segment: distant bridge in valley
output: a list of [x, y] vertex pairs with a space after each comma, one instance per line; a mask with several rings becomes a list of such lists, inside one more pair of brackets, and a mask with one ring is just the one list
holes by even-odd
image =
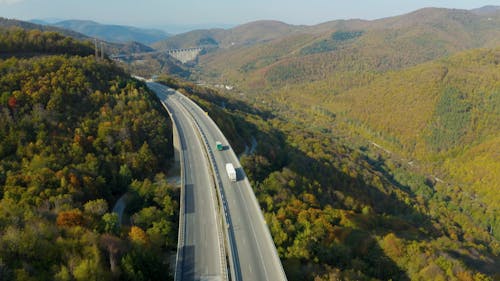
[[192, 47], [194, 48], [171, 49], [157, 51], [126, 54], [110, 55], [111, 59], [116, 60], [123, 60], [132, 58], [135, 59], [148, 55], [152, 55], [159, 54], [163, 53], [168, 55], [184, 64], [195, 60], [198, 56], [204, 49], [204, 47]]
[[178, 49], [168, 50], [166, 51], [170, 56], [182, 62], [182, 63], [186, 63], [195, 60], [203, 49], [204, 48], [198, 47], [194, 48]]

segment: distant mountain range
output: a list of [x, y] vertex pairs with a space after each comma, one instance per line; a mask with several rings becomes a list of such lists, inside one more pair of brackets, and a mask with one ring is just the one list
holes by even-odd
[[251, 45], [268, 41], [287, 36], [291, 33], [295, 32], [299, 32], [303, 30], [305, 26], [296, 26], [277, 21], [263, 20], [240, 25], [229, 29], [206, 29], [196, 30], [172, 36], [152, 45], [155, 49], [172, 49], [197, 46], [202, 46], [211, 45], [225, 48], [233, 46]]
[[200, 57], [199, 67], [207, 72], [219, 74], [226, 79], [230, 79], [244, 88], [255, 89], [255, 86], [263, 87], [324, 80], [334, 74], [360, 72], [383, 72], [412, 66], [469, 49], [495, 47], [500, 45], [500, 13], [497, 7], [487, 7], [471, 11], [454, 9], [427, 8], [399, 16], [370, 21], [364, 20], [337, 20], [312, 26], [297, 26], [275, 21], [261, 21], [245, 24], [226, 30], [221, 29], [199, 30], [173, 36], [152, 45], [157, 49], [182, 48], [200, 46], [214, 46], [213, 50]]
[[[60, 27], [49, 25], [44, 25], [31, 22], [27, 22], [13, 19], [6, 19], [0, 17], [0, 28], [9, 28], [16, 27], [21, 28], [27, 30], [33, 30], [35, 29], [43, 31], [50, 31], [57, 32], [70, 37], [81, 40], [93, 40], [88, 36], [78, 32]], [[153, 49], [143, 44], [137, 42], [117, 43], [109, 42], [105, 42], [106, 52], [114, 54], [123, 53], [137, 53], [148, 52], [153, 51]]]
[[[282, 22], [265, 20], [248, 23], [227, 29], [216, 28], [212, 29], [200, 29], [171, 36], [152, 45], [155, 49], [166, 49], [190, 47], [205, 45], [211, 45], [223, 48], [242, 46], [249, 46], [299, 35], [298, 37], [306, 35], [312, 40], [327, 36], [336, 31], [362, 30], [364, 34], [383, 31], [400, 30], [404, 33], [404, 29], [410, 31], [418, 28], [421, 36], [423, 31], [428, 33], [435, 30], [440, 32], [439, 36], [449, 35], [448, 41], [451, 41], [457, 31], [453, 30], [456, 26], [462, 31], [467, 24], [469, 35], [475, 32], [469, 28], [477, 28], [482, 29], [487, 28], [487, 18], [482, 18], [486, 15], [494, 17], [500, 13], [500, 6], [487, 6], [477, 9], [469, 10], [426, 8], [404, 15], [371, 21], [358, 19], [348, 20], [336, 20], [312, 26], [298, 25], [290, 25]], [[474, 22], [483, 21], [475, 26], [466, 22], [470, 20]], [[416, 34], [405, 34], [409, 36], [420, 36]]]
[[161, 30], [155, 29], [146, 29], [128, 26], [116, 25], [111, 25], [101, 24], [93, 21], [81, 20], [67, 20], [54, 23], [46, 22], [42, 20], [32, 20], [33, 23], [49, 25], [61, 28], [72, 30], [87, 35], [85, 36], [94, 37], [110, 42], [119, 43], [125, 43], [134, 41], [148, 45], [166, 38], [170, 35]]
[[232, 28], [236, 26], [235, 24], [213, 23], [208, 23], [204, 24], [160, 24], [152, 26], [150, 26], [151, 28], [164, 30], [165, 31], [169, 34], [180, 34], [195, 30], [206, 29], [228, 29]]
[[39, 23], [40, 21], [29, 22], [13, 19], [9, 19], [0, 17], [0, 27], [17, 27], [29, 30], [37, 29], [43, 31], [51, 31], [58, 32], [66, 36], [78, 39], [87, 39], [88, 37], [83, 34], [74, 31], [61, 28], [54, 26], [47, 25]]
[[490, 6], [485, 6], [480, 8], [471, 10], [473, 12], [477, 14], [482, 15], [494, 14], [500, 12], [500, 6], [496, 6], [488, 5]]

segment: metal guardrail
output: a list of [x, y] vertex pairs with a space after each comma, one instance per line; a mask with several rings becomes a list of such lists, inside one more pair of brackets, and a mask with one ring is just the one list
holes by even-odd
[[[221, 230], [220, 223], [222, 222], [226, 243], [219, 243], [231, 248], [227, 251], [221, 248], [221, 260], [227, 256], [229, 260], [231, 276], [231, 280], [238, 280], [242, 278], [236, 274], [236, 269], [239, 265], [238, 258], [233, 255], [233, 250], [236, 244], [234, 234], [228, 230], [231, 223], [231, 219], [225, 198], [221, 177], [215, 161], [215, 157], [208, 141], [208, 139], [191, 110], [203, 111], [197, 104], [188, 98], [180, 94], [179, 102], [184, 104], [180, 107], [189, 114], [205, 147], [205, 154], [208, 158], [210, 163], [212, 174], [215, 184], [217, 193], [219, 210], [222, 220], [218, 222], [219, 230], [219, 239], [221, 239]], [[180, 281], [181, 276], [177, 272], [181, 272], [182, 262], [184, 255], [183, 250], [184, 246], [185, 220], [183, 211], [180, 211], [178, 249], [176, 263], [175, 281]], [[264, 223], [265, 227], [266, 237], [276, 249], [275, 245], [264, 217], [261, 209], [254, 194], [247, 177], [244, 178], [245, 185], [250, 188], [252, 200], [255, 205], [256, 209], [260, 211], [258, 215]], [[274, 261], [279, 268], [285, 281], [287, 278], [276, 250], [274, 250]], [[181, 197], [180, 208], [184, 211], [185, 199], [184, 189], [181, 189]], [[181, 168], [181, 186], [184, 187], [185, 173], [184, 168]], [[222, 271], [224, 275], [224, 280], [228, 280], [227, 264], [225, 269], [223, 265]], [[166, 104], [162, 103], [169, 114], [173, 122], [174, 126], [176, 126], [174, 119]], [[218, 128], [214, 121], [210, 118], [207, 119], [217, 128]], [[180, 157], [183, 162], [184, 160], [181, 146], [180, 153]], [[221, 133], [226, 143], [228, 143], [222, 133]], [[186, 102], [190, 103], [190, 107]]]
[[176, 122], [173, 116], [166, 103], [161, 100], [161, 104], [166, 110], [170, 117], [172, 121], [174, 134], [174, 138], [177, 137], [180, 146], [179, 149], [180, 175], [181, 181], [181, 185], [179, 221], [178, 240], [176, 260], [174, 279], [176, 281], [181, 281], [181, 277], [179, 273], [181, 272], [182, 265], [184, 258], [184, 251], [185, 223], [185, 184], [184, 157], [183, 153], [182, 144], [180, 140], [180, 136], [178, 131]]
[[[272, 237], [268, 226], [263, 215], [262, 210], [252, 189], [247, 177], [245, 175], [244, 179], [245, 185], [250, 188], [250, 191], [253, 203], [256, 209], [260, 211], [258, 215], [265, 225], [265, 229], [266, 237], [270, 242], [273, 246], [275, 250], [274, 253], [274, 261], [277, 267], [279, 267], [281, 273], [284, 281], [288, 280], [287, 279], [286, 274], [279, 258], [274, 241]], [[190, 103], [192, 108], [197, 110], [201, 112], [204, 112], [195, 102], [188, 98], [182, 95], [182, 99]], [[214, 125], [214, 127], [218, 128], [217, 124], [210, 118], [207, 119]], [[229, 143], [221, 131], [221, 133], [224, 139], [222, 139], [225, 143]], [[214, 163], [213, 165], [215, 166], [215, 159], [213, 159]], [[197, 126], [200, 125], [196, 122]], [[224, 189], [218, 188], [222, 190]], [[232, 266], [234, 267], [234, 263]], [[230, 223], [230, 216], [229, 221]]]
[[222, 183], [219, 171], [215, 161], [215, 157], [211, 148], [207, 137], [197, 121], [194, 118], [196, 126], [203, 138], [205, 147], [208, 152], [210, 156], [209, 158], [216, 186], [216, 189], [219, 201], [219, 211], [222, 218], [222, 222], [225, 234], [227, 246], [231, 249], [228, 252], [228, 258], [230, 262], [230, 269], [232, 280], [239, 280], [240, 278], [236, 275], [235, 264], [239, 264], [237, 258], [233, 256], [233, 252], [235, 241], [234, 236], [229, 232], [228, 227], [231, 223], [230, 214], [229, 216], [227, 205], [225, 198], [223, 194]]
[[[236, 268], [240, 266], [239, 261], [237, 257], [233, 255], [234, 250], [236, 245], [235, 238], [233, 233], [229, 231], [229, 227], [231, 224], [231, 218], [228, 209], [227, 201], [225, 199], [224, 190], [222, 187], [222, 182], [218, 168], [216, 164], [215, 157], [213, 151], [210, 147], [210, 144], [206, 135], [191, 111], [186, 109], [192, 117], [196, 126], [203, 138], [204, 143], [206, 148], [210, 155], [210, 161], [211, 167], [215, 175], [216, 182], [216, 188], [218, 196], [220, 203], [219, 208], [222, 218], [224, 218], [222, 221], [224, 228], [227, 246], [230, 248], [228, 252], [229, 266], [231, 274], [231, 280], [236, 281], [240, 280], [242, 278], [236, 272]], [[180, 102], [184, 104], [184, 106], [189, 107], [182, 98]]]
[[[218, 191], [219, 180], [220, 180], [218, 172], [213, 170], [213, 163], [212, 165], [213, 157], [213, 152], [210, 148], [208, 144], [206, 136], [200, 127], [198, 123], [190, 111], [185, 108], [181, 105], [181, 110], [185, 111], [191, 117], [192, 121], [196, 128], [196, 132], [204, 147], [203, 152], [204, 150], [205, 156], [209, 161], [211, 166], [210, 173], [213, 180], [212, 184], [215, 183], [216, 187], [212, 186], [209, 188], [214, 188], [219, 198], [213, 198], [219, 208], [219, 212], [224, 216], [224, 213], [220, 211], [226, 208], [222, 207], [221, 209], [221, 201], [220, 195]], [[228, 275], [226, 260], [226, 254], [225, 247], [221, 245], [226, 245], [223, 240], [228, 240], [223, 238], [223, 234], [221, 229], [224, 229], [227, 236], [227, 229], [226, 224], [224, 219], [220, 219], [218, 222], [218, 235], [220, 248], [221, 260], [221, 268], [222, 276], [223, 280], [229, 280]], [[228, 252], [231, 253], [231, 251]]]

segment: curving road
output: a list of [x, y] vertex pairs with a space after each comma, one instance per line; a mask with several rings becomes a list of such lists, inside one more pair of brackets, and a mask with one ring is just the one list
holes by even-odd
[[[193, 123], [185, 122], [179, 125], [196, 127], [200, 132], [199, 136], [208, 144], [208, 153], [210, 157], [213, 171], [216, 178], [219, 195], [224, 205], [224, 217], [227, 227], [225, 231], [228, 244], [228, 254], [232, 280], [257, 280], [261, 281], [268, 280], [274, 281], [287, 280], [271, 236], [255, 196], [235, 153], [230, 147], [228, 141], [210, 117], [192, 101], [181, 94], [157, 83], [148, 83], [149, 87], [156, 92], [158, 96], [166, 102], [168, 106], [176, 107], [178, 111], [187, 111], [192, 119]], [[226, 174], [225, 163], [233, 163], [237, 170], [238, 182], [231, 182]], [[227, 147], [222, 151], [216, 151], [215, 146], [215, 141], [220, 141]], [[186, 131], [193, 130], [186, 127], [181, 128]], [[178, 116], [174, 113], [174, 120]]]
[[190, 115], [176, 100], [175, 94], [165, 89], [158, 84], [147, 84], [156, 93], [171, 116], [178, 134], [180, 145], [181, 178], [184, 192], [181, 196], [181, 201], [180, 232], [176, 270], [176, 280], [190, 281], [195, 280], [212, 281], [227, 280], [227, 268], [221, 231], [220, 220], [217, 210], [216, 191], [212, 177], [207, 168], [209, 163], [204, 151], [199, 135], [194, 126]]

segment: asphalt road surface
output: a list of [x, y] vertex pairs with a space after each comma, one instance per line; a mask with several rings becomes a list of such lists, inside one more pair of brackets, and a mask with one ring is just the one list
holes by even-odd
[[[169, 94], [175, 106], [182, 106], [193, 118], [191, 123], [184, 121], [182, 127], [183, 131], [193, 130], [184, 126], [194, 126], [194, 121], [198, 124], [209, 145], [215, 160], [215, 174], [220, 176], [220, 191], [222, 195], [225, 212], [225, 217], [228, 228], [229, 237], [227, 237], [230, 251], [230, 264], [234, 266], [231, 271], [235, 275], [232, 280], [259, 281], [269, 280], [274, 281], [287, 280], [270, 233], [252, 189], [236, 155], [229, 145], [227, 140], [217, 126], [207, 114], [193, 102], [181, 94], [173, 91], [166, 87], [156, 83], [148, 83], [149, 87], [157, 93]], [[232, 163], [237, 171], [238, 182], [231, 182], [225, 170], [225, 163]], [[218, 151], [215, 147], [216, 141], [221, 141], [226, 148], [222, 151]], [[188, 145], [196, 145], [201, 143], [196, 142]], [[181, 116], [174, 115], [174, 119]]]
[[183, 164], [185, 178], [184, 185], [184, 242], [179, 260], [180, 265], [177, 280], [189, 281], [194, 280], [206, 281], [217, 280], [226, 280], [225, 270], [227, 269], [225, 258], [221, 253], [221, 245], [223, 240], [220, 236], [219, 219], [217, 211], [216, 191], [208, 169], [209, 165], [198, 133], [192, 123], [192, 118], [176, 100], [175, 92], [171, 91], [161, 85], [153, 83], [147, 85], [153, 90], [168, 108], [174, 119], [179, 135], [182, 152], [180, 160]]

